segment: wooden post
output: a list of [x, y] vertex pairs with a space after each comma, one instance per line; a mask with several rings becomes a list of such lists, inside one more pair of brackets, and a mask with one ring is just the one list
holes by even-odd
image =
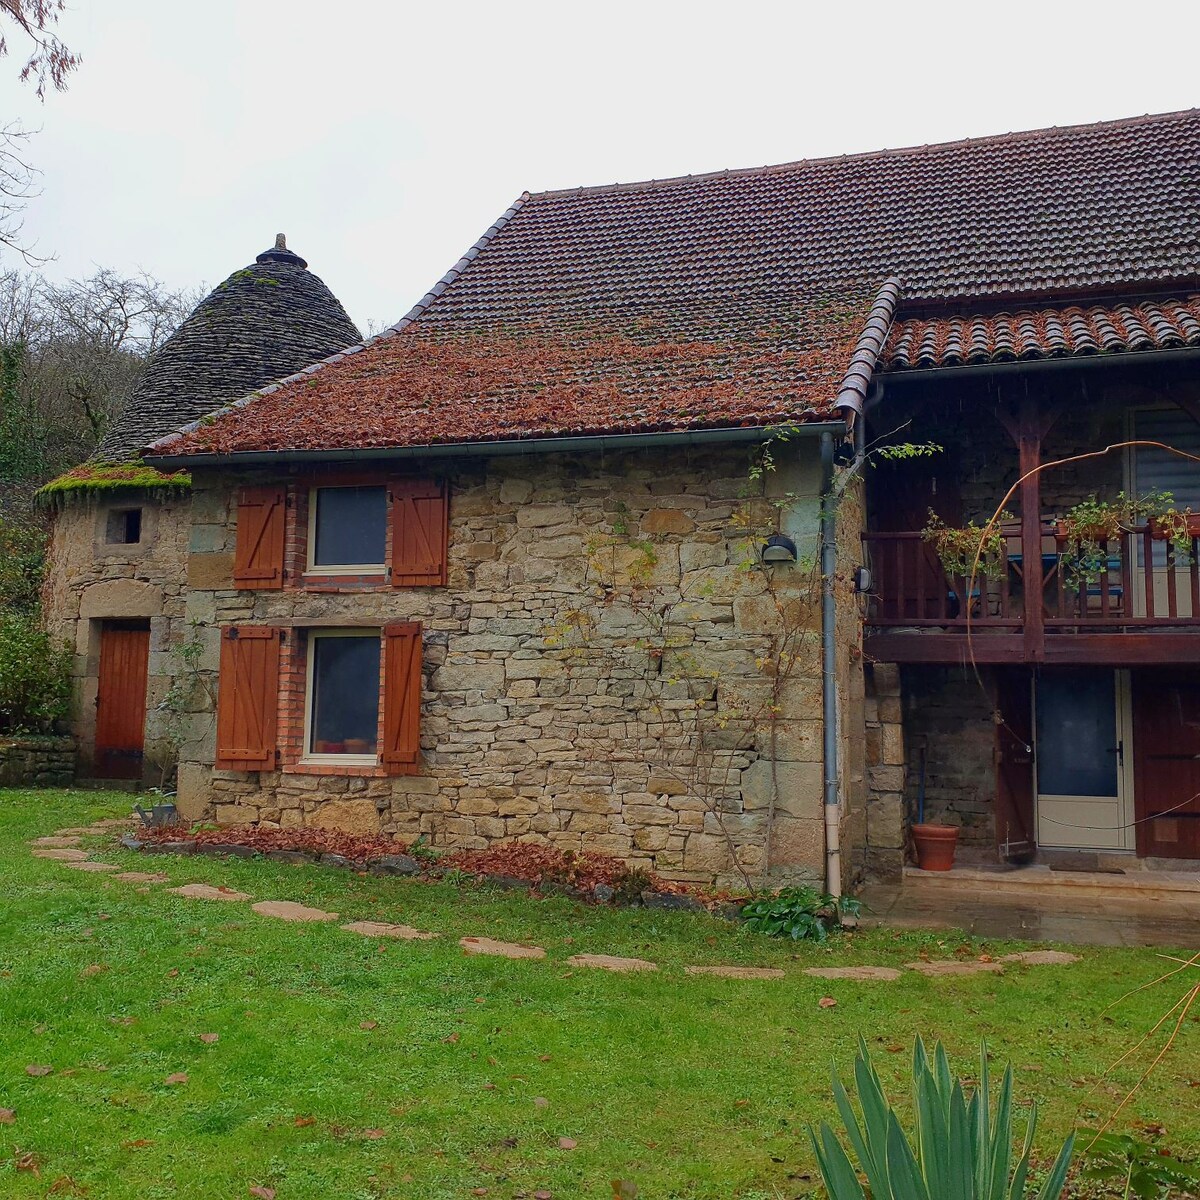
[[1041, 662], [1045, 657], [1045, 635], [1043, 598], [1044, 582], [1042, 559], [1042, 527], [1040, 507], [1040, 474], [1031, 474], [1040, 466], [1044, 421], [1040, 416], [1033, 398], [1027, 394], [1022, 397], [1015, 431], [1019, 454], [1022, 553], [1024, 565], [1024, 614], [1023, 637], [1026, 661]]

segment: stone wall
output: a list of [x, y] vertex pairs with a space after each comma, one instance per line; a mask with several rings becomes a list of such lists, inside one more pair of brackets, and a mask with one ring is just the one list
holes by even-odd
[[32, 786], [61, 787], [70, 785], [74, 777], [75, 746], [72, 737], [21, 735], [0, 737], [0, 787], [27, 787]]
[[983, 684], [970, 667], [926, 666], [905, 665], [901, 670], [903, 697], [903, 737], [907, 755], [905, 795], [909, 813], [916, 814], [922, 752], [925, 764], [925, 821], [959, 826], [960, 857], [968, 861], [995, 858], [995, 818], [996, 788], [992, 684], [988, 667], [980, 668]]
[[904, 864], [906, 832], [905, 807], [905, 749], [900, 668], [894, 664], [876, 663], [866, 667], [865, 676], [864, 736], [862, 740], [867, 776], [862, 837], [855, 842], [857, 867], [864, 876], [894, 883], [901, 878]]
[[[187, 816], [282, 827], [327, 826], [425, 839], [434, 846], [480, 847], [500, 839], [538, 837], [565, 848], [606, 850], [676, 879], [707, 881], [734, 877], [734, 856], [752, 875], [820, 880], [824, 873], [819, 596], [813, 589], [819, 474], [815, 442], [798, 441], [787, 464], [766, 476], [771, 496], [798, 495], [783, 514], [783, 527], [800, 543], [801, 564], [763, 569], [755, 563], [761, 523], [775, 520], [774, 505], [746, 503], [749, 459], [745, 448], [643, 452], [604, 456], [527, 456], [437, 463], [451, 483], [449, 585], [444, 588], [347, 587], [342, 590], [235, 591], [229, 584], [236, 523], [230, 496], [249, 479], [199, 472], [195, 478], [187, 618], [198, 623], [206, 646], [180, 773], [180, 806]], [[244, 623], [283, 625], [296, 655], [312, 626], [376, 627], [392, 620], [420, 620], [425, 630], [421, 773], [399, 778], [300, 763], [260, 774], [214, 770], [214, 722], [206, 691], [214, 691], [221, 625]], [[790, 667], [776, 677], [776, 649], [786, 634]], [[851, 692], [852, 652], [844, 645], [845, 695]], [[844, 628], [857, 646], [858, 624], [851, 616]], [[310, 476], [292, 484], [297, 496], [316, 481]]]
[[[113, 499], [75, 498], [54, 516], [43, 602], [44, 615], [50, 632], [74, 646], [73, 673], [76, 681], [71, 729], [77, 744], [77, 771], [85, 777], [92, 771], [101, 625], [104, 620], [149, 619], [150, 649], [147, 694], [147, 723], [143, 782], [157, 785], [172, 773], [176, 754], [158, 706], [169, 691], [177, 667], [171, 648], [184, 638], [185, 592], [191, 498], [155, 499], [137, 492]], [[109, 514], [115, 509], [141, 508], [141, 537], [136, 544], [115, 544], [109, 541]]]

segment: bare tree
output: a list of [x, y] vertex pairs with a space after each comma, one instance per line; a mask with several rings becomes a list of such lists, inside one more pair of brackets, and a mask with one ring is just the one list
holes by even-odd
[[0, 482], [34, 482], [88, 457], [143, 376], [146, 360], [189, 313], [199, 298], [197, 293], [171, 291], [150, 275], [125, 276], [101, 269], [88, 278], [56, 286], [34, 272], [0, 271]]
[[[15, 37], [26, 55], [19, 77], [22, 82], [31, 83], [38, 98], [43, 101], [48, 86], [62, 92], [68, 85], [68, 77], [81, 60], [57, 35], [55, 28], [65, 7], [65, 0], [0, 0], [0, 18], [7, 18], [11, 24], [0, 23], [0, 59], [8, 56], [13, 50], [11, 39]], [[28, 262], [37, 261], [37, 257], [19, 243], [25, 204], [35, 192], [34, 185], [37, 173], [26, 156], [26, 144], [31, 134], [19, 122], [0, 124], [0, 244], [18, 251]]]

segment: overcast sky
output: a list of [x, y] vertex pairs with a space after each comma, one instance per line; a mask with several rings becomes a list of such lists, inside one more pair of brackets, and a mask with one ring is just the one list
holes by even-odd
[[[149, 272], [176, 287], [211, 286], [249, 262], [282, 230], [362, 327], [396, 321], [522, 191], [671, 176], [1179, 109], [1197, 104], [1195, 58], [1200, 12], [1195, 3], [986, 3], [920, 4], [707, 2], [477, 3], [472, 0], [341, 0], [69, 0], [60, 34], [84, 59], [68, 90], [39, 104], [16, 80], [20, 43], [0, 66], [0, 112], [40, 128], [29, 155], [43, 173], [41, 196], [31, 202], [25, 227], [55, 277], [79, 276], [98, 266]], [[0, 248], [0, 266], [19, 261]]]

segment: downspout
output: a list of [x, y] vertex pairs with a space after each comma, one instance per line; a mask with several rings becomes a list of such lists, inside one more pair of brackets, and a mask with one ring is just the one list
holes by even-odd
[[820, 439], [821, 481], [820, 541], [822, 660], [822, 693], [825, 849], [826, 859], [826, 891], [836, 899], [842, 896], [842, 877], [840, 851], [840, 768], [838, 742], [836, 664], [836, 602], [835, 591], [836, 553], [836, 507], [833, 493], [834, 443], [832, 433], [823, 432]]

